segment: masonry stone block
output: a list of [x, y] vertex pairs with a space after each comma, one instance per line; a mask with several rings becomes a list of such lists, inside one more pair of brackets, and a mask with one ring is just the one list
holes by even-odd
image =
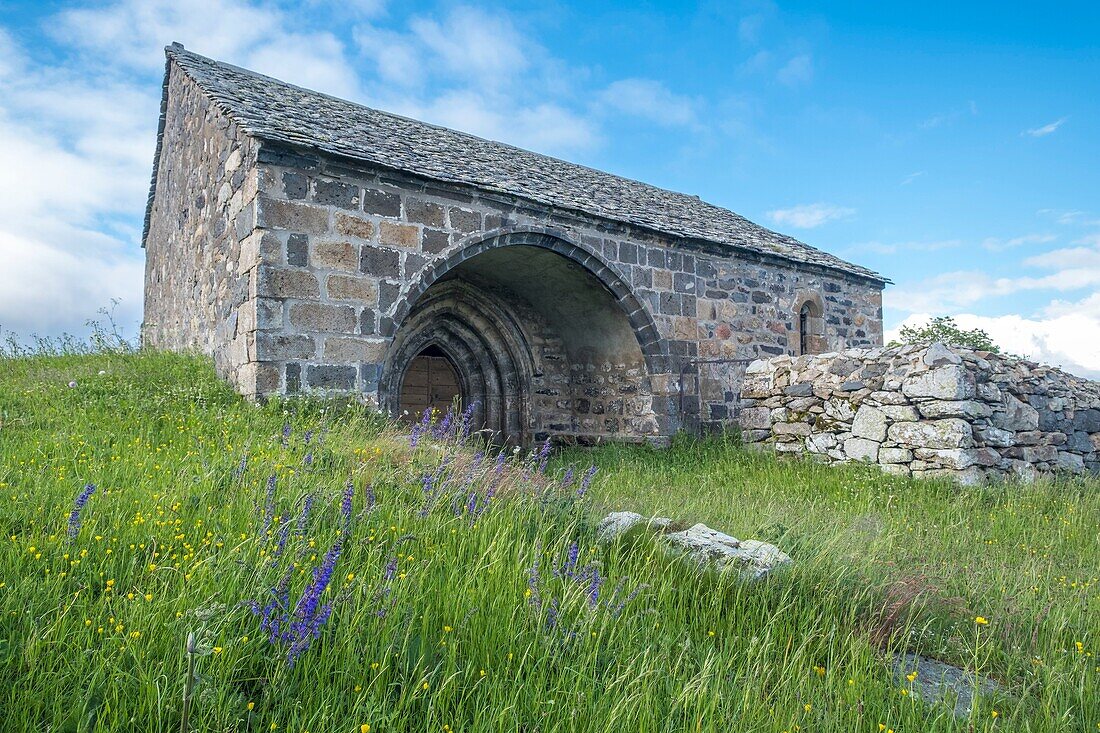
[[446, 215], [444, 207], [435, 203], [407, 196], [405, 200], [405, 219], [410, 222], [438, 228], [442, 228], [445, 224]]
[[355, 385], [357, 370], [356, 366], [336, 365], [309, 365], [306, 370], [306, 377], [308, 385], [311, 389], [347, 391], [353, 389]]
[[995, 410], [991, 420], [993, 425], [1006, 431], [1028, 431], [1037, 429], [1039, 425], [1039, 413], [1033, 406], [1024, 403], [1011, 394], [1005, 394], [1003, 403]]
[[365, 245], [361, 248], [360, 265], [360, 271], [378, 278], [391, 278], [396, 279], [401, 276], [400, 263], [400, 253], [394, 250]]
[[326, 279], [326, 293], [331, 300], [339, 300], [354, 301], [362, 305], [375, 306], [378, 301], [378, 282], [373, 277], [332, 274]]
[[359, 239], [370, 240], [374, 234], [374, 225], [372, 221], [341, 211], [337, 211], [334, 216], [334, 228], [336, 233], [343, 236], [354, 237]]
[[350, 306], [333, 305], [317, 302], [298, 302], [291, 304], [289, 314], [290, 325], [294, 328], [309, 332], [336, 333], [354, 333], [357, 329], [357, 322], [355, 309]]
[[308, 247], [309, 239], [307, 235], [294, 233], [289, 235], [286, 247], [286, 260], [288, 265], [298, 267], [305, 267], [309, 265], [308, 254]]
[[930, 401], [918, 403], [918, 408], [922, 416], [928, 418], [953, 417], [960, 417], [972, 420], [991, 416], [993, 411], [991, 407], [982, 402], [974, 400], [948, 400], [944, 401]]
[[314, 202], [321, 205], [330, 205], [344, 209], [357, 210], [359, 206], [359, 187], [337, 180], [317, 179], [314, 183]]
[[456, 207], [452, 207], [448, 209], [448, 221], [450, 228], [462, 234], [467, 234], [475, 232], [481, 229], [482, 224], [480, 212]]
[[261, 332], [257, 334], [254, 359], [260, 361], [279, 361], [312, 359], [316, 354], [316, 345], [312, 337], [303, 335]]
[[969, 447], [972, 443], [973, 435], [971, 425], [958, 417], [920, 422], [900, 422], [892, 424], [888, 429], [888, 438], [893, 442], [903, 445], [918, 447], [941, 449]]
[[851, 460], [867, 462], [877, 462], [880, 448], [880, 443], [872, 440], [856, 437], [852, 437], [843, 442], [844, 452]]
[[324, 270], [337, 270], [347, 272], [356, 272], [359, 268], [359, 247], [347, 241], [316, 241], [312, 243], [310, 261], [313, 267]]
[[401, 217], [401, 202], [399, 194], [368, 188], [363, 191], [363, 211], [368, 214], [386, 217]]
[[405, 248], [418, 248], [420, 244], [420, 231], [419, 227], [386, 221], [382, 221], [379, 226], [379, 240], [381, 244], [386, 245]]
[[335, 363], [342, 363], [381, 362], [384, 357], [387, 342], [382, 340], [350, 337], [336, 337], [330, 336], [325, 339], [323, 355], [325, 361]]
[[868, 405], [861, 405], [855, 414], [852, 424], [852, 433], [854, 437], [880, 442], [885, 439], [887, 431], [887, 419], [885, 414], [880, 410]]
[[319, 285], [316, 278], [312, 272], [306, 270], [260, 265], [254, 275], [256, 282], [255, 291], [258, 296], [276, 298], [315, 298], [319, 296]]
[[265, 228], [286, 230], [308, 234], [324, 234], [328, 229], [329, 212], [324, 208], [308, 204], [277, 200], [264, 196], [258, 198], [257, 226]]
[[428, 254], [437, 254], [447, 249], [450, 245], [450, 235], [445, 231], [433, 229], [425, 228], [422, 233], [421, 238], [421, 247], [422, 251]]

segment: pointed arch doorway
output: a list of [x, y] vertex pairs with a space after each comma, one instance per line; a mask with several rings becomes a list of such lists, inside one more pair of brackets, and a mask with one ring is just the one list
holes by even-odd
[[455, 404], [456, 398], [461, 404], [463, 395], [457, 369], [452, 361], [442, 349], [433, 344], [423, 349], [410, 361], [402, 379], [399, 414], [413, 421], [419, 420], [425, 410], [436, 410], [442, 415]]

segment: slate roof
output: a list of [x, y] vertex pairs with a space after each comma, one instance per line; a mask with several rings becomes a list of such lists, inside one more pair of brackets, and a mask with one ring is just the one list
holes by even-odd
[[731, 211], [683, 194], [496, 142], [367, 107], [293, 85], [193, 53], [174, 43], [165, 50], [170, 64], [173, 60], [223, 111], [251, 136], [403, 171], [439, 181], [472, 186], [663, 233], [766, 254], [801, 263], [808, 263], [884, 283], [889, 282], [881, 275], [756, 224]]

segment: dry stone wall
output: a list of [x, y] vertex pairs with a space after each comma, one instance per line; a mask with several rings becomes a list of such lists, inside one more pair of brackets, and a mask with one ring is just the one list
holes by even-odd
[[740, 423], [746, 443], [772, 446], [778, 452], [810, 454], [830, 462], [864, 461], [878, 464], [888, 473], [922, 477], [946, 476], [967, 484], [1012, 477], [1028, 481], [1042, 474], [1100, 472], [1100, 385], [1054, 368], [1017, 358], [937, 344], [925, 347], [872, 348], [797, 357], [783, 356], [750, 364], [742, 388]]

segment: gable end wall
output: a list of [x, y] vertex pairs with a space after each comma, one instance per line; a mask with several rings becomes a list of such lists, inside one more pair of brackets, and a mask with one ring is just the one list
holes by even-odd
[[147, 347], [176, 351], [193, 351], [213, 356], [218, 372], [244, 394], [256, 394], [254, 301], [250, 299], [250, 278], [259, 258], [259, 240], [250, 217], [257, 189], [257, 144], [224, 115], [186, 75], [170, 64], [166, 89], [165, 116], [145, 242], [146, 264], [142, 342]]

